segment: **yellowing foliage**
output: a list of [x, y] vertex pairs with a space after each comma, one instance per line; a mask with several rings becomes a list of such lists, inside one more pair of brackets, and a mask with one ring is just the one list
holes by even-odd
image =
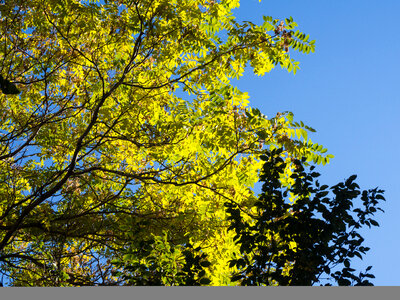
[[288, 19], [284, 26], [267, 17], [261, 25], [236, 22], [231, 10], [239, 5], [239, 1], [171, 0], [65, 1], [14, 0], [0, 5], [0, 39], [1, 73], [22, 91], [17, 95], [0, 94], [0, 271], [9, 276], [11, 285], [71, 285], [122, 284], [121, 279], [112, 275], [110, 260], [123, 257], [123, 250], [136, 246], [139, 241], [168, 233], [168, 243], [177, 247], [190, 240], [195, 246], [201, 245], [213, 264], [209, 274], [214, 285], [230, 285], [227, 263], [237, 250], [227, 229], [223, 204], [227, 201], [237, 202], [244, 208], [256, 198], [251, 188], [257, 181], [261, 165], [258, 156], [264, 148], [285, 147], [288, 158], [305, 156], [323, 163], [328, 161], [306, 136], [307, 126], [293, 123], [292, 115], [284, 113], [270, 119], [249, 106], [248, 96], [230, 84], [230, 79], [242, 77], [245, 65], [250, 64], [258, 76], [270, 71], [278, 64], [294, 73], [298, 67], [285, 48], [296, 42], [300, 51], [307, 52], [314, 49], [313, 42], [302, 41], [300, 34], [289, 38], [287, 34], [296, 24]]

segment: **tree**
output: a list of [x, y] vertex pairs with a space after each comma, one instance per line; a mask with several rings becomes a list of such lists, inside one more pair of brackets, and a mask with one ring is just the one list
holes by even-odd
[[[352, 175], [345, 181], [330, 188], [334, 196], [330, 199], [328, 185], [320, 185], [316, 179], [321, 175], [314, 171], [314, 165], [308, 171], [304, 167], [305, 159], [293, 161], [296, 165], [290, 178], [292, 182], [289, 186], [282, 184], [286, 165], [282, 157], [283, 149], [275, 149], [260, 157], [265, 161], [260, 180], [264, 182], [261, 195], [252, 210], [243, 212], [235, 205], [229, 202], [225, 204], [233, 224], [229, 227], [236, 232], [235, 238], [240, 247], [240, 255], [229, 263], [231, 267], [236, 267], [237, 271], [232, 277], [232, 281], [239, 281], [241, 285], [298, 285], [309, 286], [320, 282], [323, 275], [328, 276], [325, 280], [333, 280], [339, 285], [373, 285], [365, 278], [375, 278], [368, 271], [373, 267], [369, 266], [364, 273], [360, 272], [358, 276], [353, 273], [357, 270], [350, 268], [350, 260], [356, 256], [360, 258], [370, 249], [362, 245], [364, 239], [357, 230], [364, 226], [380, 226], [372, 217], [377, 210], [384, 211], [377, 206], [379, 201], [384, 199], [382, 190], [375, 189], [360, 191], [358, 184], [354, 182], [356, 175]], [[362, 205], [353, 209], [354, 201], [361, 194]], [[242, 217], [244, 213], [250, 215], [249, 221]]]
[[[289, 179], [285, 175], [286, 166], [284, 150], [280, 148], [265, 152], [261, 157], [264, 163], [260, 179], [263, 184], [262, 193], [254, 204], [244, 209], [235, 203], [228, 201], [225, 205], [230, 223], [229, 230], [235, 233], [234, 241], [240, 248], [229, 263], [231, 281], [244, 285], [298, 285], [309, 286], [317, 284], [332, 285], [332, 280], [339, 285], [374, 285], [366, 278], [375, 278], [370, 272], [372, 266], [367, 267], [366, 271], [355, 275], [356, 270], [350, 267], [351, 261], [356, 256], [361, 259], [370, 248], [362, 246], [364, 239], [357, 230], [364, 226], [380, 226], [372, 217], [378, 210], [383, 211], [378, 205], [379, 201], [384, 200], [383, 191], [376, 188], [360, 192], [358, 184], [354, 182], [356, 175], [350, 176], [346, 181], [331, 187], [333, 197], [329, 198], [329, 187], [318, 182], [319, 173], [314, 171], [315, 167], [305, 168], [306, 159], [294, 160], [295, 167]], [[138, 250], [130, 249], [126, 250], [126, 257], [121, 261], [114, 261], [115, 265], [124, 271], [119, 273], [127, 284], [142, 285], [198, 285], [210, 283], [206, 270], [212, 265], [200, 247], [195, 249], [190, 245], [171, 247], [166, 236], [142, 244]], [[359, 194], [363, 204], [353, 209]]]
[[[238, 0], [202, 1], [187, 0], [59, 1], [15, 0], [0, 4], [1, 89], [0, 103], [0, 271], [9, 278], [8, 284], [43, 286], [88, 285], [124, 285], [123, 270], [114, 270], [119, 263], [137, 261], [144, 245], [169, 245], [183, 260], [191, 255], [193, 259], [182, 272], [207, 268], [207, 276], [213, 285], [230, 284], [230, 270], [226, 265], [239, 250], [233, 239], [234, 233], [227, 230], [228, 222], [224, 204], [228, 201], [243, 207], [251, 207], [257, 199], [251, 189], [263, 165], [259, 157], [265, 148], [284, 148], [287, 163], [286, 174], [290, 174], [294, 159], [304, 157], [309, 161], [326, 164], [332, 156], [324, 154], [327, 150], [308, 139], [307, 132], [314, 129], [293, 121], [293, 114], [281, 113], [270, 119], [249, 106], [248, 96], [232, 85], [229, 80], [241, 77], [248, 63], [257, 75], [263, 75], [278, 65], [294, 73], [299, 65], [290, 57], [289, 48], [308, 53], [314, 50], [314, 43], [305, 34], [294, 30], [297, 25], [292, 18], [280, 21], [265, 16], [261, 26], [250, 22], [237, 23], [231, 11], [240, 4]], [[190, 245], [195, 249], [203, 249], [198, 254], [188, 253], [183, 245]], [[190, 277], [193, 283], [200, 282], [203, 277]], [[154, 265], [163, 263], [159, 255]]]

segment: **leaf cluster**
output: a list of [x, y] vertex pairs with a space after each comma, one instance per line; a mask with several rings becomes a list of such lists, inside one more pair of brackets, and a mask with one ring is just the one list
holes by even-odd
[[[358, 231], [364, 226], [378, 226], [377, 222], [371, 218], [377, 210], [382, 210], [377, 206], [379, 201], [384, 199], [382, 190], [373, 189], [360, 192], [358, 184], [354, 182], [356, 176], [352, 175], [345, 181], [331, 187], [320, 185], [316, 179], [321, 175], [315, 171], [313, 166], [308, 169], [304, 167], [305, 159], [293, 161], [295, 168], [291, 177], [294, 181], [293, 185], [287, 188], [282, 186], [281, 180], [286, 164], [282, 157], [282, 149], [275, 149], [267, 152], [262, 157], [264, 164], [260, 180], [263, 184], [262, 193], [253, 208], [253, 220], [249, 222], [244, 220], [238, 207], [231, 203], [226, 203], [228, 217], [231, 221], [230, 229], [236, 232], [235, 240], [240, 247], [240, 257], [231, 260], [230, 265], [238, 270], [232, 278], [233, 281], [239, 281], [241, 285], [302, 285], [309, 286], [327, 280], [333, 280], [339, 285], [373, 285], [367, 278], [375, 278], [368, 272], [372, 267], [368, 267], [365, 273], [355, 274], [355, 269], [351, 268], [351, 258], [356, 257], [362, 258], [370, 248], [362, 246], [364, 239]], [[361, 194], [361, 206], [354, 208], [354, 200]]]
[[139, 248], [126, 250], [125, 255], [122, 260], [115, 259], [112, 264], [120, 271], [114, 271], [114, 275], [122, 278], [122, 285], [158, 286], [163, 285], [173, 285], [194, 286], [207, 285], [212, 281], [206, 276], [206, 271], [211, 264], [207, 259], [207, 254], [203, 253], [200, 247], [195, 248], [189, 243], [179, 246], [172, 247], [167, 241], [161, 246], [154, 238], [140, 243]]

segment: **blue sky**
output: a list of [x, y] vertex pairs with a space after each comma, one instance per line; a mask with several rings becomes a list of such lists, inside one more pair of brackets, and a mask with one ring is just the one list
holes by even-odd
[[362, 272], [368, 264], [373, 266], [371, 271], [377, 278], [370, 280], [376, 285], [400, 285], [400, 277], [396, 274], [400, 267], [400, 261], [396, 256], [400, 247], [398, 232], [400, 225], [400, 202], [398, 198], [400, 192], [399, 131], [400, 98], [398, 88], [400, 65], [400, 43], [397, 32], [400, 2], [392, 0], [379, 1], [343, 0], [333, 1], [299, 0], [274, 1], [242, 0], [240, 8], [233, 10], [239, 20], [247, 20], [258, 24], [262, 23], [262, 15], [283, 18], [292, 16], [299, 25], [300, 30], [316, 40], [316, 53], [307, 55], [298, 54], [293, 56], [301, 62], [299, 71], [294, 75], [277, 68], [262, 78], [252, 74], [250, 68], [246, 75], [235, 83], [241, 90], [250, 93], [251, 106], [259, 108], [263, 113], [271, 117], [280, 111], [292, 111], [297, 121], [302, 121], [318, 131], [309, 135], [312, 140], [325, 146], [335, 157], [330, 164], [318, 169], [322, 175], [320, 181], [332, 185], [354, 174], [358, 175], [357, 182], [363, 190], [378, 187], [385, 190], [386, 201], [381, 206], [386, 213], [380, 213], [375, 217], [381, 226], [361, 231], [366, 245], [371, 248], [363, 260], [353, 259], [353, 266]]

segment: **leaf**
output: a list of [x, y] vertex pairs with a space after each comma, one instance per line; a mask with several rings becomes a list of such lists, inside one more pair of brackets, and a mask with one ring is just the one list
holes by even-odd
[[205, 270], [201, 270], [198, 275], [200, 277], [206, 276], [204, 275], [206, 274]]
[[208, 267], [212, 264], [208, 261], [203, 261], [199, 263], [201, 264], [200, 265], [203, 267]]
[[211, 283], [211, 280], [207, 278], [201, 278], [200, 280], [200, 284], [203, 285], [207, 285]]
[[350, 286], [351, 284], [350, 280], [341, 278], [341, 279], [338, 280], [338, 284], [341, 286]]
[[378, 222], [374, 220], [371, 219], [369, 220], [372, 225], [380, 227], [378, 226], [380, 226]]

